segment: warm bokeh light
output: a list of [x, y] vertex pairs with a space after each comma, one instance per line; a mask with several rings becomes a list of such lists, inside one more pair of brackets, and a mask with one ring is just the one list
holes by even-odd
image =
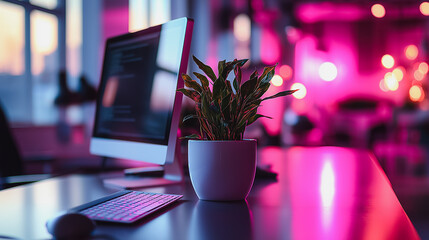
[[409, 96], [411, 100], [415, 102], [419, 102], [423, 100], [424, 98], [424, 92], [421, 86], [417, 85], [413, 85], [409, 90]]
[[277, 87], [279, 87], [283, 85], [283, 81], [282, 77], [276, 74], [276, 76], [275, 74], [271, 80], [271, 84]]
[[422, 81], [423, 80], [425, 76], [422, 72], [417, 69], [418, 70], [414, 71], [414, 76], [415, 80], [420, 81]]
[[392, 72], [388, 72], [384, 75], [384, 79], [387, 79], [393, 77], [391, 76], [397, 77], [395, 76], [394, 76]]
[[15, 4], [7, 3], [9, 2], [0, 1], [0, 70], [0, 74], [21, 75], [24, 71], [24, 43], [25, 39], [24, 34], [24, 8]]
[[382, 57], [381, 62], [384, 67], [389, 69], [393, 67], [395, 63], [395, 62], [394, 58], [390, 55], [388, 54], [386, 54]]
[[250, 40], [251, 30], [251, 22], [249, 16], [246, 14], [241, 14], [237, 16], [236, 16], [234, 20], [233, 32], [236, 39], [240, 41], [248, 41]]
[[53, 52], [57, 47], [58, 41], [57, 43], [58, 29], [57, 18], [53, 15], [49, 14], [36, 10], [31, 13], [31, 18], [32, 22], [31, 26], [32, 48], [38, 53], [47, 55]]
[[418, 52], [418, 50], [417, 46], [413, 45], [409, 45], [405, 48], [404, 52], [405, 50], [405, 55], [407, 59], [411, 60], [415, 60], [417, 58], [419, 50]]
[[429, 69], [429, 67], [427, 63], [425, 62], [421, 62], [418, 67], [418, 69], [421, 73], [426, 74], [428, 73]]
[[385, 16], [386, 12], [386, 11], [383, 5], [379, 4], [374, 4], [371, 8], [371, 13], [377, 18], [383, 18]]
[[397, 80], [398, 81], [402, 81], [402, 80], [404, 76], [404, 68], [402, 67], [399, 67], [395, 68], [392, 72], [392, 73], [395, 77]]
[[82, 48], [82, 0], [74, 0], [72, 1], [68, 1], [66, 7], [66, 43], [67, 49], [66, 55], [67, 59], [66, 61], [67, 67], [69, 74], [73, 77], [78, 77], [81, 72], [82, 67], [81, 63], [82, 51], [81, 46]]
[[389, 72], [388, 74], [387, 72], [384, 78], [384, 83], [388, 90], [392, 91], [396, 91], [397, 90], [399, 86], [399, 82], [398, 81], [393, 74]]
[[293, 73], [293, 69], [288, 65], [282, 65], [279, 70], [279, 73], [281, 77], [285, 80], [288, 80], [292, 78]]
[[384, 79], [381, 79], [379, 83], [379, 85], [380, 89], [384, 92], [388, 92], [389, 91], [386, 86], [385, 83]]
[[421, 13], [426, 16], [429, 16], [429, 3], [427, 2], [422, 2], [419, 7]]
[[53, 15], [41, 11], [35, 10], [30, 13], [31, 27], [31, 39], [32, 61], [32, 65], [31, 67], [33, 75], [39, 75], [44, 71], [45, 67], [46, 56], [50, 55], [57, 49], [58, 43], [58, 19]]
[[334, 80], [337, 76], [337, 69], [335, 65], [333, 63], [329, 62], [325, 62], [319, 66], [319, 77], [326, 81], [330, 81]]
[[301, 83], [295, 83], [293, 84], [292, 85], [290, 89], [293, 90], [299, 89], [295, 93], [293, 93], [293, 96], [297, 99], [302, 99], [306, 96], [307, 92], [306, 87]]

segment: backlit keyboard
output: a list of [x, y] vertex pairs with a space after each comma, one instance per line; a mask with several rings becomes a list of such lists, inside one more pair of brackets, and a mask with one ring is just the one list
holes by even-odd
[[72, 209], [69, 211], [78, 212], [83, 214], [94, 220], [101, 221], [128, 223], [134, 222], [174, 202], [182, 197], [182, 195], [165, 194], [157, 193], [151, 193], [129, 190], [124, 190], [88, 203]]

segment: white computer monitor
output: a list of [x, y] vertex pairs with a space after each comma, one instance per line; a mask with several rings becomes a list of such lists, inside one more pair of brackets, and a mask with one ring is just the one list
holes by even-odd
[[[136, 32], [110, 38], [106, 42], [104, 59], [96, 106], [95, 121], [90, 146], [90, 153], [100, 156], [134, 160], [163, 165], [174, 165], [176, 160], [175, 153], [178, 127], [180, 118], [182, 95], [177, 93], [176, 89], [184, 87], [181, 74], [186, 72], [193, 27], [193, 19], [181, 18], [166, 23]], [[110, 179], [108, 183], [130, 188], [145, 185], [151, 185], [168, 184], [166, 177], [162, 179], [146, 179], [141, 181], [123, 178], [114, 180]]]

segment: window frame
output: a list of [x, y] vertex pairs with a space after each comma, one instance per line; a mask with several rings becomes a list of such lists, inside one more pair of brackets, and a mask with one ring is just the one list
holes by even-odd
[[46, 13], [54, 15], [58, 20], [58, 53], [59, 69], [66, 69], [66, 0], [57, 0], [57, 5], [55, 9], [50, 9], [40, 6], [32, 4], [29, 0], [0, 0], [9, 3], [18, 5], [24, 8], [24, 36], [25, 40], [24, 47], [24, 77], [26, 85], [26, 89], [24, 91], [26, 92], [25, 96], [27, 96], [25, 107], [29, 117], [25, 123], [29, 123], [30, 125], [34, 125], [34, 113], [33, 108], [31, 102], [33, 98], [33, 90], [32, 92], [33, 84], [32, 74], [31, 37], [31, 26], [30, 15], [33, 10], [37, 10]]

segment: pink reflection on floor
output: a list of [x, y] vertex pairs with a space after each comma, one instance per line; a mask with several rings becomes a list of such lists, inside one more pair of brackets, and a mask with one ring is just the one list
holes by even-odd
[[[311, 151], [302, 156], [295, 156], [303, 154], [298, 147], [295, 151], [290, 151], [290, 158], [294, 160], [288, 163], [291, 165], [287, 168], [293, 171], [288, 172], [291, 192], [291, 203], [293, 211], [292, 216], [292, 235], [294, 239], [347, 239], [347, 229], [350, 222], [350, 215], [344, 213], [341, 208], [345, 207], [350, 209], [353, 204], [352, 193], [355, 183], [354, 164], [348, 161], [350, 157], [347, 151], [343, 151], [332, 148], [326, 148], [322, 151]], [[304, 229], [312, 229], [311, 232]]]
[[335, 189], [335, 175], [332, 166], [331, 162], [327, 161], [324, 164], [321, 174], [320, 187], [320, 191], [322, 206], [322, 223], [324, 228], [330, 228], [332, 223], [332, 215], [334, 203]]

